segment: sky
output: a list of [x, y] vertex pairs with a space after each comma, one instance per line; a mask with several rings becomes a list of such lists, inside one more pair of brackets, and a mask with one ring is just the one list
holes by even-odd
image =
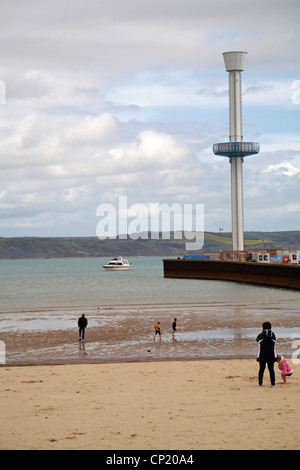
[[229, 140], [228, 74], [225, 70], [222, 53], [234, 50], [247, 51], [245, 69], [242, 73], [243, 140], [260, 142], [259, 155], [246, 157], [243, 166], [244, 202], [244, 231], [300, 230], [300, 0], [150, 0], [0, 0], [0, 237], [32, 236], [95, 236], [99, 217], [99, 207], [115, 207], [118, 214], [120, 198], [127, 198], [129, 220], [137, 215], [136, 204], [150, 209], [150, 204], [204, 205], [204, 230], [216, 232], [221, 228], [226, 232], [231, 230], [230, 165], [227, 158], [214, 156], [212, 144]]

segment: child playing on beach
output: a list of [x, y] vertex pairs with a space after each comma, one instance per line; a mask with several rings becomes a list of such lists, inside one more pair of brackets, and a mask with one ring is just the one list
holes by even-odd
[[160, 338], [160, 342], [161, 340], [161, 332], [160, 327], [160, 323], [159, 320], [155, 326], [155, 331], [154, 338], [154, 342], [157, 334], [158, 334]]
[[281, 376], [283, 380], [284, 384], [286, 384], [286, 378], [287, 376], [291, 376], [293, 371], [289, 365], [284, 357], [280, 355], [277, 355], [277, 357], [278, 367], [281, 372]]

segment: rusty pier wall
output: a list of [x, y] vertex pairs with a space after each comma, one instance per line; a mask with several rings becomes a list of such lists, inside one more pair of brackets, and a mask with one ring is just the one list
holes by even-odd
[[284, 288], [300, 289], [300, 265], [269, 263], [258, 263], [231, 261], [207, 260], [166, 259], [163, 259], [164, 271], [164, 277], [169, 278], [182, 278], [232, 281], [249, 283]]

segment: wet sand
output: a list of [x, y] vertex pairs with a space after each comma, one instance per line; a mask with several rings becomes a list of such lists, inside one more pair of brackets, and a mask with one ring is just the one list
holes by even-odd
[[[255, 339], [261, 330], [261, 325], [266, 319], [272, 323], [277, 339], [277, 353], [288, 356], [292, 354], [292, 343], [294, 339], [300, 339], [299, 316], [292, 313], [279, 314], [270, 312], [263, 313], [230, 307], [221, 309], [202, 306], [199, 314], [199, 308], [189, 306], [184, 309], [179, 307], [166, 310], [157, 308], [141, 309], [102, 309], [101, 312], [85, 311], [89, 322], [84, 345], [79, 343], [77, 323], [79, 312], [61, 312], [57, 314], [44, 312], [27, 313], [16, 321], [17, 327], [2, 329], [0, 336], [6, 347], [6, 364], [10, 366], [27, 365], [87, 363], [128, 362], [132, 361], [185, 360], [204, 358], [255, 358], [257, 354], [257, 345]], [[161, 323], [162, 341], [153, 343], [154, 326], [159, 319]], [[172, 339], [171, 325], [175, 315], [178, 320], [177, 327], [176, 340]]]
[[282, 385], [278, 370], [275, 366], [277, 385], [271, 388], [267, 371], [263, 387], [257, 385], [258, 364], [250, 359], [174, 361], [131, 363], [92, 364], [52, 366], [13, 367], [0, 366], [1, 386], [0, 396], [1, 404], [0, 449], [78, 449], [131, 450], [262, 449], [300, 449], [300, 405], [299, 401], [300, 385], [300, 365], [293, 365], [294, 373], [286, 385]]

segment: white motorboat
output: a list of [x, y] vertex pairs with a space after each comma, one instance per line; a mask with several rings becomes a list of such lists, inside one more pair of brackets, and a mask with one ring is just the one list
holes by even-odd
[[113, 270], [117, 271], [122, 270], [129, 270], [130, 268], [130, 264], [131, 264], [127, 259], [123, 259], [121, 256], [113, 258], [113, 259], [107, 264], [102, 265], [105, 270]]

